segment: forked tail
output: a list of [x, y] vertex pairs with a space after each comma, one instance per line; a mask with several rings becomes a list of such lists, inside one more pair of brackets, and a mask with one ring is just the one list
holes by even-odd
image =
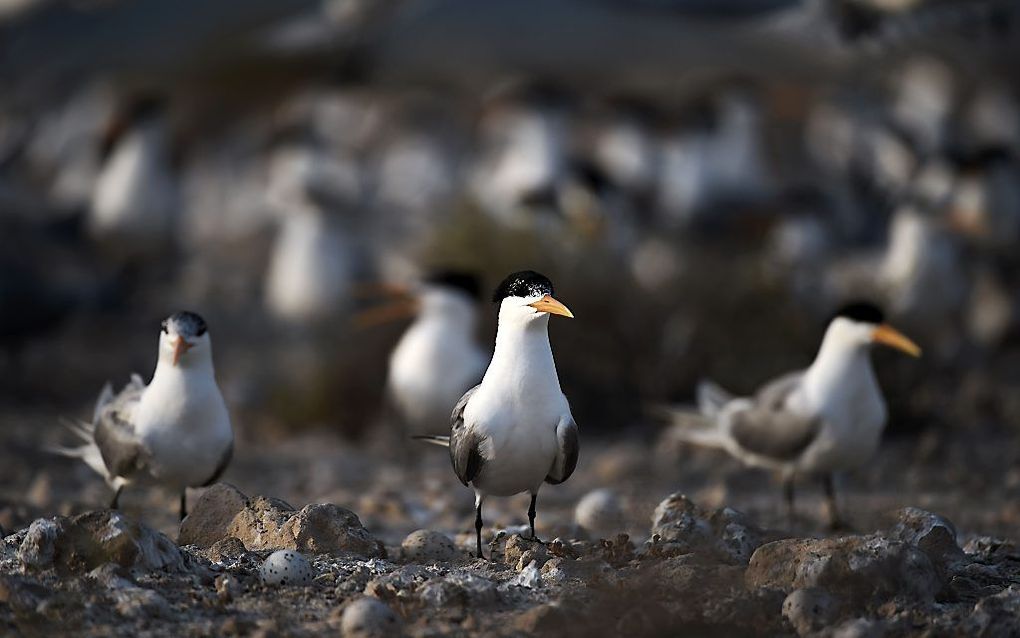
[[450, 436], [428, 435], [414, 435], [410, 438], [443, 447], [450, 447]]

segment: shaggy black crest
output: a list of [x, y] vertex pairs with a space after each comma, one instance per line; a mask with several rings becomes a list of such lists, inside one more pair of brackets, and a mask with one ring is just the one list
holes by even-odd
[[543, 275], [533, 271], [528, 270], [511, 273], [496, 289], [493, 296], [493, 302], [498, 304], [507, 297], [526, 297], [541, 296], [546, 294], [553, 295], [553, 286], [551, 281]]
[[854, 321], [866, 323], [879, 324], [884, 323], [884, 315], [881, 309], [877, 306], [871, 303], [862, 301], [847, 304], [838, 311], [835, 316], [847, 318]]
[[446, 270], [448, 271], [438, 271], [431, 274], [425, 280], [427, 283], [446, 287], [462, 291], [472, 299], [478, 301], [481, 297], [481, 285], [479, 279], [474, 275], [470, 273], [462, 271]]
[[207, 326], [204, 320], [198, 315], [191, 312], [183, 311], [174, 314], [162, 321], [161, 326], [162, 331], [169, 334], [170, 327], [172, 326], [178, 335], [195, 337], [201, 336], [207, 332]]

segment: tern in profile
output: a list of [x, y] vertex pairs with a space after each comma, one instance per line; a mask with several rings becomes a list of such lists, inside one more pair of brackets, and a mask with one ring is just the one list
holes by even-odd
[[794, 509], [794, 479], [797, 474], [819, 475], [823, 478], [831, 525], [835, 528], [843, 526], [836, 503], [833, 473], [859, 468], [876, 452], [887, 417], [887, 408], [870, 361], [869, 348], [872, 343], [884, 344], [916, 357], [922, 352], [915, 343], [884, 322], [883, 313], [869, 303], [854, 303], [843, 308], [830, 323], [814, 362], [805, 370], [789, 373], [766, 384], [752, 398], [738, 398], [707, 380], [698, 387], [699, 414], [681, 410], [669, 410], [676, 436], [682, 441], [725, 450], [747, 465], [780, 471], [789, 513], [792, 520]]
[[233, 434], [228, 411], [214, 377], [210, 338], [204, 320], [193, 312], [179, 312], [162, 321], [157, 365], [151, 382], [146, 386], [138, 374], [116, 395], [108, 383], [98, 398], [92, 422], [75, 424], [71, 428], [83, 441], [83, 445], [73, 448], [53, 448], [55, 453], [81, 459], [104, 478], [115, 492], [110, 508], [117, 508], [120, 495], [125, 486], [136, 483], [160, 485], [180, 492], [180, 519], [186, 516], [186, 487], [208, 486], [221, 475], [232, 456]]
[[537, 496], [543, 482], [558, 484], [567, 480], [575, 469], [579, 452], [579, 435], [566, 398], [560, 387], [548, 334], [549, 315], [573, 317], [569, 309], [553, 297], [553, 285], [547, 277], [532, 271], [521, 271], [509, 275], [496, 290], [492, 301], [500, 305], [494, 355], [480, 384], [465, 393], [453, 410], [450, 437], [418, 437], [430, 442], [449, 446], [453, 468], [461, 483], [475, 490], [477, 557], [482, 558], [482, 504], [488, 496], [509, 496], [524, 492], [530, 493], [529, 526], [534, 540]]

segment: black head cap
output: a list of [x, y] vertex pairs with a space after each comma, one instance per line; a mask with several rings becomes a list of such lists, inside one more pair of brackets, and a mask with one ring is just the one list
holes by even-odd
[[171, 326], [177, 334], [190, 337], [199, 337], [207, 332], [207, 326], [204, 320], [198, 315], [194, 313], [186, 311], [182, 311], [174, 314], [162, 321], [161, 326], [162, 331], [169, 334]]
[[493, 303], [499, 303], [507, 297], [526, 297], [539, 296], [547, 294], [553, 295], [553, 286], [551, 281], [543, 275], [534, 271], [527, 270], [512, 273], [498, 286], [493, 295]]
[[878, 306], [872, 303], [865, 301], [856, 301], [843, 306], [836, 314], [834, 318], [839, 317], [843, 317], [855, 321], [864, 323], [879, 324], [884, 323], [884, 314]]
[[433, 272], [425, 278], [426, 283], [445, 287], [461, 291], [467, 295], [472, 299], [478, 301], [481, 297], [481, 285], [478, 277], [468, 272], [451, 270]]

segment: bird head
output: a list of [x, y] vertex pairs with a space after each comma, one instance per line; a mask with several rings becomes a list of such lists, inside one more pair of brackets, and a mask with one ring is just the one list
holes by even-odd
[[537, 320], [547, 320], [550, 315], [558, 315], [570, 318], [574, 316], [570, 310], [553, 296], [553, 287], [551, 281], [545, 276], [533, 271], [520, 271], [511, 274], [499, 285], [493, 296], [493, 302], [499, 304], [499, 317], [501, 323], [508, 322], [527, 324]]
[[479, 298], [480, 285], [477, 277], [469, 273], [450, 270], [433, 272], [420, 283], [412, 286], [393, 284], [382, 284], [373, 286], [368, 292], [391, 298], [389, 302], [366, 310], [358, 314], [355, 318], [356, 325], [363, 328], [411, 317], [419, 314], [449, 318], [456, 320], [463, 318], [473, 320], [476, 312], [476, 304]]
[[161, 326], [159, 352], [160, 360], [168, 362], [175, 367], [187, 367], [202, 357], [210, 354], [211, 346], [206, 324], [200, 316], [192, 312], [182, 311], [168, 317], [162, 321]]
[[830, 323], [829, 330], [835, 332], [840, 339], [857, 346], [865, 347], [875, 343], [888, 346], [915, 357], [921, 356], [921, 348], [910, 339], [887, 323], [881, 310], [875, 305], [865, 302], [856, 302], [843, 306]]

